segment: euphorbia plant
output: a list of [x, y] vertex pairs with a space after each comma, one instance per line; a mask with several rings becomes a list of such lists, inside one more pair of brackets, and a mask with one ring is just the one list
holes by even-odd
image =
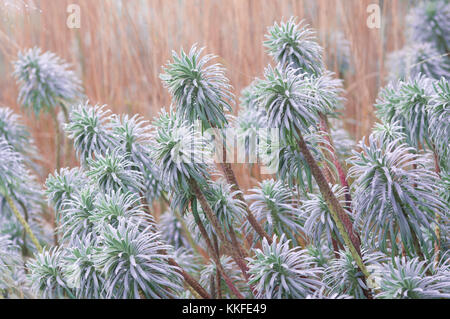
[[[207, 65], [215, 56], [209, 55], [201, 56], [203, 49], [197, 49], [195, 44], [187, 54], [182, 50], [180, 54], [173, 52], [172, 56], [173, 60], [165, 69], [165, 73], [161, 75], [161, 78], [169, 90], [173, 97], [176, 107], [176, 111], [179, 118], [186, 121], [191, 124], [199, 120], [202, 125], [202, 130], [210, 128], [215, 129], [224, 129], [229, 125], [224, 111], [232, 111], [231, 104], [233, 96], [230, 90], [231, 87], [224, 73], [224, 70], [219, 63]], [[243, 202], [245, 202], [234, 173], [230, 163], [226, 161], [227, 146], [224, 132], [220, 132], [216, 138], [222, 146], [222, 158], [219, 159], [219, 163], [227, 181], [233, 188], [236, 197]], [[271, 242], [271, 238], [265, 232], [246, 205], [247, 217], [251, 225], [261, 237], [264, 237]]]

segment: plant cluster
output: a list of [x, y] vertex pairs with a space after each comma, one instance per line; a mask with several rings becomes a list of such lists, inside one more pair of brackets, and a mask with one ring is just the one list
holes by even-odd
[[[379, 121], [369, 136], [356, 145], [339, 124], [339, 110], [343, 105], [343, 82], [327, 70], [322, 60], [322, 49], [305, 23], [292, 18], [269, 28], [264, 44], [275, 61], [243, 91], [237, 116], [231, 116], [234, 96], [223, 66], [194, 45], [188, 52], [173, 53], [160, 78], [172, 96], [170, 111], [163, 110], [150, 123], [138, 116], [112, 114], [105, 106], [92, 105], [81, 97], [81, 88], [73, 73], [52, 53], [41, 53], [37, 48], [20, 55], [15, 73], [21, 87], [19, 102], [37, 111], [54, 109], [59, 102], [68, 115], [62, 127], [80, 162], [80, 167], [58, 167], [41, 188], [34, 177], [37, 152], [25, 128], [9, 108], [0, 110], [0, 296], [10, 298], [306, 298], [310, 299], [373, 298], [450, 298], [448, 238], [449, 189], [450, 91], [444, 62], [423, 63], [411, 73], [394, 80], [380, 91], [375, 107]], [[258, 182], [246, 195], [238, 183], [231, 164], [224, 160], [231, 147], [223, 128], [235, 128], [240, 145], [248, 157], [258, 150], [258, 164], [275, 167], [276, 175]], [[445, 33], [434, 33], [424, 23], [423, 45], [413, 50], [419, 60], [448, 44]], [[445, 29], [447, 22], [436, 9], [427, 7], [427, 23], [437, 23]], [[54, 243], [40, 212], [47, 208], [54, 212]], [[257, 132], [262, 128], [276, 129], [280, 135], [275, 141]], [[153, 207], [159, 202], [164, 214], [154, 214]], [[436, 6], [448, 7], [437, 0]], [[418, 7], [412, 14], [424, 11]]]

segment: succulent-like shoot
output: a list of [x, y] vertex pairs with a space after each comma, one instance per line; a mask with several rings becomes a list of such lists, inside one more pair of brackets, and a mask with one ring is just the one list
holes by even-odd
[[54, 175], [49, 175], [45, 183], [46, 188], [45, 192], [47, 196], [50, 205], [54, 207], [55, 211], [59, 214], [60, 210], [64, 208], [65, 204], [65, 201], [71, 200], [76, 191], [86, 185], [86, 177], [83, 171], [79, 168], [62, 168], [59, 172], [55, 170]]
[[63, 60], [53, 53], [49, 52], [42, 53], [40, 48], [35, 47], [19, 53], [18, 59], [14, 64], [14, 75], [20, 87], [18, 100], [24, 107], [32, 109], [37, 115], [42, 111], [48, 111], [55, 107], [60, 103], [70, 103], [75, 101], [82, 96], [82, 92], [81, 83], [78, 79], [73, 71], [69, 70], [69, 65]]
[[265, 78], [261, 83], [259, 90], [259, 98], [267, 113], [268, 126], [280, 129], [281, 138], [285, 139], [296, 129], [303, 131], [309, 132], [310, 126], [314, 126], [318, 121], [318, 116], [319, 112], [326, 112], [326, 109], [319, 106], [311, 96], [312, 91], [309, 83], [304, 74], [298, 74], [296, 69], [290, 67], [285, 69], [279, 67], [275, 68], [268, 66], [265, 70]]
[[55, 247], [51, 249], [46, 249], [42, 252], [35, 255], [35, 259], [30, 261], [27, 266], [30, 271], [30, 279], [32, 284], [32, 288], [35, 293], [40, 296], [47, 299], [64, 298], [68, 297], [73, 298], [74, 296], [71, 288], [64, 277], [63, 264], [65, 252], [62, 248]]
[[[237, 266], [230, 256], [221, 256], [220, 261], [221, 265], [225, 272], [232, 281], [235, 286], [240, 288], [244, 291], [245, 286], [243, 282], [241, 274]], [[217, 272], [217, 267], [214, 261], [210, 259], [210, 262], [204, 266], [200, 273], [200, 279], [199, 281], [202, 286], [209, 291], [211, 291], [215, 288], [212, 284], [217, 285], [217, 282], [215, 281]], [[221, 290], [222, 298], [230, 299], [235, 298], [233, 294], [230, 290], [222, 276], [221, 277], [220, 286]]]
[[86, 187], [76, 191], [70, 195], [70, 198], [64, 201], [64, 208], [61, 212], [61, 225], [62, 239], [71, 243], [81, 240], [81, 241], [92, 234], [94, 230], [94, 223], [92, 219], [94, 214], [96, 211], [96, 206], [97, 190], [93, 187]]
[[450, 64], [446, 65], [446, 57], [439, 52], [434, 46], [429, 43], [417, 43], [389, 54], [387, 62], [389, 71], [388, 80], [406, 80], [409, 78], [413, 78], [420, 74], [423, 74], [430, 78], [438, 79], [443, 76], [447, 78], [450, 77]]
[[162, 237], [168, 244], [172, 245], [175, 249], [186, 248], [191, 248], [191, 247], [187, 239], [183, 233], [184, 229], [180, 221], [177, 217], [176, 214], [171, 211], [167, 211], [160, 216], [159, 225], [161, 232]]
[[[299, 202], [297, 198], [298, 194], [292, 190], [289, 186], [280, 181], [276, 181], [272, 179], [268, 179], [259, 183], [257, 187], [250, 190], [251, 194], [246, 196], [246, 200], [252, 202], [250, 208], [258, 222], [263, 225], [265, 231], [271, 236], [275, 235], [282, 236], [283, 234], [293, 242], [297, 243], [297, 236], [301, 236], [303, 230], [301, 224], [299, 206]], [[252, 229], [247, 221], [244, 225], [247, 232]]]
[[420, 74], [414, 78], [399, 82], [395, 84], [391, 83], [380, 92], [375, 105], [377, 116], [384, 122], [388, 122], [392, 123], [396, 122], [403, 127], [408, 143], [416, 148], [430, 146], [431, 144], [429, 133], [429, 118], [427, 106], [430, 102], [432, 94], [432, 80]]
[[395, 141], [400, 144], [406, 142], [406, 135], [403, 126], [399, 125], [398, 122], [383, 122], [379, 123], [376, 123], [373, 128], [372, 131], [373, 138], [379, 141], [380, 144], [386, 145], [390, 143]]
[[[331, 260], [329, 267], [325, 268], [325, 273], [323, 279], [324, 283], [329, 287], [331, 293], [346, 294], [358, 299], [365, 299], [367, 296], [365, 292], [368, 288], [367, 283], [365, 283], [363, 274], [358, 268], [351, 254], [346, 250], [344, 251], [338, 251], [339, 257], [336, 259]], [[375, 253], [369, 252], [363, 249], [362, 253], [364, 264], [375, 269], [386, 259], [385, 256], [379, 253]]]
[[153, 299], [168, 298], [176, 298], [178, 291], [183, 289], [181, 283], [182, 278], [175, 267], [168, 264], [168, 256], [161, 253], [162, 250], [168, 250], [171, 246], [165, 245], [160, 239], [160, 234], [151, 232], [147, 229], [146, 231], [142, 231], [138, 225], [121, 221], [117, 227], [107, 226], [102, 233], [101, 240], [102, 242], [101, 249], [95, 256], [95, 262], [96, 268], [100, 269], [104, 275], [106, 280], [105, 285], [106, 298], [149, 298]]
[[23, 155], [28, 164], [32, 164], [31, 160], [37, 157], [37, 149], [31, 137], [29, 132], [26, 127], [22, 124], [19, 116], [13, 112], [11, 108], [5, 107], [0, 107], [0, 137], [3, 137], [15, 150]]
[[450, 298], [450, 284], [448, 278], [448, 264], [447, 267], [447, 278], [443, 274], [427, 275], [427, 271], [431, 265], [416, 258], [409, 259], [397, 256], [389, 263], [383, 265], [380, 270], [381, 275], [380, 286], [380, 291], [377, 295], [377, 298], [398, 299], [446, 299]]
[[229, 82], [225, 75], [224, 68], [218, 63], [210, 64], [210, 61], [216, 57], [213, 55], [206, 55], [202, 56], [203, 49], [198, 49], [194, 44], [187, 55], [182, 49], [179, 55], [175, 52], [172, 52], [172, 60], [164, 69], [165, 73], [160, 76], [173, 98], [177, 107], [177, 113], [180, 119], [187, 121], [191, 124], [200, 120], [205, 128], [216, 127], [221, 128], [227, 126], [227, 121], [224, 112], [232, 110], [230, 104], [233, 98]]
[[29, 290], [29, 283], [26, 277], [23, 265], [23, 261], [19, 247], [12, 242], [8, 236], [0, 235], [0, 298], [23, 298], [32, 296]]
[[152, 127], [141, 117], [136, 115], [130, 118], [128, 115], [119, 116], [113, 115], [111, 119], [110, 128], [111, 126], [115, 146], [121, 149], [124, 153], [129, 154], [129, 159], [136, 164], [136, 168], [141, 172], [144, 178], [144, 183], [145, 197], [149, 203], [160, 196], [163, 189], [159, 168], [154, 164], [150, 157], [151, 140], [152, 136], [150, 131]]
[[311, 28], [310, 30], [303, 20], [297, 23], [295, 18], [291, 17], [287, 22], [277, 23], [268, 28], [268, 32], [264, 44], [268, 52], [275, 60], [283, 66], [290, 65], [293, 69], [315, 75], [320, 75], [324, 68], [322, 60], [322, 54], [323, 50], [320, 45], [316, 42], [315, 33]]
[[107, 126], [110, 115], [110, 110], [104, 110], [105, 105], [101, 106], [97, 105], [93, 106], [88, 103], [90, 102], [85, 102], [71, 109], [69, 116], [69, 122], [65, 126], [65, 130], [69, 138], [73, 139], [73, 143], [79, 159], [84, 164], [93, 157], [94, 154], [106, 154], [107, 152], [112, 146], [114, 140], [112, 135]]
[[169, 115], [162, 113], [159, 119], [154, 122], [154, 138], [151, 150], [151, 157], [154, 162], [161, 169], [161, 178], [166, 181], [171, 188], [185, 190], [189, 189], [189, 181], [192, 179], [201, 184], [209, 175], [208, 170], [211, 166], [212, 162], [212, 157], [211, 146], [195, 127], [173, 117], [174, 115]]
[[94, 257], [98, 252], [99, 249], [96, 244], [91, 235], [87, 235], [82, 238], [78, 238], [72, 242], [74, 245], [68, 248], [63, 262], [63, 267], [62, 267], [66, 281], [71, 288], [78, 299], [97, 299], [104, 298], [105, 294], [103, 289], [105, 280], [102, 273], [95, 268]]
[[134, 168], [136, 168], [136, 164], [129, 160], [129, 155], [120, 151], [118, 148], [110, 153], [103, 155], [95, 154], [95, 159], [89, 159], [88, 162], [89, 170], [86, 174], [93, 183], [98, 186], [102, 192], [107, 193], [120, 190], [123, 191], [140, 192], [143, 188], [143, 177], [141, 173]]
[[418, 241], [423, 243], [423, 229], [433, 230], [434, 217], [442, 215], [445, 206], [439, 197], [440, 189], [437, 174], [425, 168], [430, 165], [426, 157], [416, 153], [414, 149], [395, 140], [385, 146], [371, 134], [367, 145], [360, 143], [362, 153], [354, 152], [354, 156], [349, 160], [352, 165], [349, 171], [349, 175], [355, 178], [354, 186], [354, 206], [357, 217], [356, 221], [362, 228], [365, 234], [364, 238], [367, 244], [375, 245], [385, 252], [391, 247], [395, 255], [400, 249], [396, 240], [399, 234], [406, 251], [411, 252], [417, 249]]
[[242, 223], [245, 218], [246, 213], [245, 208], [245, 203], [237, 198], [236, 197], [236, 193], [240, 191], [233, 191], [231, 186], [223, 178], [218, 180], [209, 182], [209, 187], [205, 191], [205, 195], [213, 211], [217, 217], [225, 231], [225, 234], [232, 232], [234, 227]]
[[450, 114], [450, 88], [448, 80], [443, 78], [438, 82], [434, 83], [434, 92], [429, 107], [429, 129], [432, 141], [441, 163], [442, 169], [450, 169]]
[[410, 28], [410, 40], [413, 42], [428, 42], [435, 46], [442, 54], [449, 53], [450, 36], [447, 31], [450, 29], [450, 5], [447, 0], [438, 0], [436, 1], [427, 1], [423, 2], [411, 10], [407, 17], [407, 21]]
[[95, 202], [95, 208], [91, 213], [89, 220], [95, 225], [95, 229], [100, 232], [104, 228], [110, 225], [110, 226], [117, 227], [121, 220], [125, 220], [129, 223], [139, 224], [149, 226], [154, 222], [151, 215], [146, 214], [141, 203], [141, 198], [134, 193], [128, 192], [124, 193], [120, 191], [111, 191], [107, 193], [103, 193], [99, 194]]
[[254, 249], [254, 256], [248, 259], [248, 263], [250, 278], [250, 284], [255, 286], [257, 298], [280, 299], [289, 298], [302, 299], [324, 286], [320, 279], [322, 272], [322, 268], [316, 267], [310, 256], [308, 256], [305, 250], [300, 250], [298, 247], [290, 249], [288, 241], [283, 234], [278, 241], [276, 235], [271, 246], [264, 237], [262, 244], [262, 249]]
[[[301, 208], [302, 214], [302, 218], [305, 219], [304, 228], [305, 233], [312, 241], [315, 245], [319, 246], [323, 243], [327, 243], [328, 247], [333, 247], [333, 240], [344, 244], [334, 221], [330, 213], [330, 209], [322, 195], [312, 193], [308, 195], [308, 199], [303, 200]], [[342, 207], [348, 206], [345, 197], [347, 190], [339, 185], [330, 185], [332, 190]], [[350, 216], [350, 211], [345, 210], [348, 215]]]

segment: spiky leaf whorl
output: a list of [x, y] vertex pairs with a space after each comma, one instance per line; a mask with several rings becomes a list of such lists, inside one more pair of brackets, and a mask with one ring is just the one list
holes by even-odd
[[85, 163], [92, 158], [94, 154], [105, 154], [109, 148], [110, 149], [113, 142], [113, 138], [111, 134], [107, 129], [107, 126], [110, 110], [104, 110], [105, 105], [101, 106], [97, 105], [93, 106], [88, 103], [90, 102], [85, 102], [71, 109], [69, 117], [69, 123], [66, 124], [65, 129], [69, 138], [73, 139], [74, 147], [81, 162]]
[[36, 254], [34, 260], [32, 260], [27, 264], [30, 271], [30, 278], [33, 290], [36, 294], [49, 299], [70, 297], [74, 296], [70, 286], [65, 279], [63, 269], [62, 270], [65, 252], [62, 248], [54, 247], [55, 248], [45, 250], [41, 253]]
[[128, 154], [121, 152], [118, 148], [111, 153], [103, 155], [95, 154], [95, 159], [88, 159], [89, 170], [86, 174], [93, 184], [97, 185], [101, 191], [106, 193], [118, 190], [140, 192], [143, 188], [143, 177], [141, 173], [135, 169], [136, 165], [127, 158], [129, 158]]
[[33, 109], [36, 114], [40, 114], [41, 110], [47, 111], [61, 102], [68, 103], [72, 102], [81, 97], [82, 93], [81, 83], [76, 77], [74, 72], [68, 69], [69, 65], [63, 60], [51, 52], [42, 53], [40, 48], [35, 47], [24, 52], [20, 52], [17, 60], [14, 64], [14, 74], [20, 87], [18, 101], [25, 107]]
[[217, 127], [221, 128], [227, 125], [227, 121], [223, 111], [231, 111], [231, 107], [229, 103], [233, 97], [223, 68], [219, 63], [207, 65], [216, 56], [210, 55], [201, 56], [203, 49], [198, 49], [194, 44], [187, 55], [182, 49], [179, 56], [176, 52], [172, 53], [173, 62], [171, 62], [164, 68], [165, 74], [161, 74], [161, 78], [176, 102], [178, 116], [192, 124], [199, 119], [205, 127]]
[[[250, 209], [260, 224], [262, 224], [269, 236], [275, 235], [280, 236], [284, 235], [294, 242], [297, 242], [297, 236], [301, 236], [303, 230], [301, 224], [299, 206], [299, 202], [297, 198], [298, 194], [293, 191], [289, 186], [280, 181], [269, 179], [259, 183], [257, 187], [250, 190], [251, 194], [245, 197], [251, 204]], [[252, 228], [247, 220], [243, 225], [248, 233]]]
[[426, 261], [420, 261], [417, 257], [409, 260], [404, 257], [401, 258], [397, 256], [391, 262], [383, 265], [380, 270], [381, 279], [380, 282], [380, 291], [377, 295], [378, 298], [399, 299], [418, 299], [443, 298], [447, 299], [450, 298], [450, 284], [449, 279], [440, 274], [434, 275], [427, 275], [427, 271], [432, 264], [426, 265]]
[[323, 71], [322, 54], [323, 50], [319, 44], [315, 41], [315, 32], [308, 28], [308, 25], [301, 21], [297, 25], [296, 20], [293, 16], [286, 22], [280, 24], [276, 23], [271, 27], [268, 28], [268, 33], [264, 42], [269, 54], [279, 63], [284, 66], [286, 64], [301, 72], [318, 75]]
[[414, 149], [404, 144], [399, 145], [398, 140], [384, 145], [371, 134], [368, 145], [360, 142], [361, 153], [354, 152], [354, 156], [349, 160], [352, 165], [348, 175], [356, 179], [353, 184], [354, 190], [354, 203], [357, 216], [356, 223], [362, 227], [367, 243], [376, 244], [383, 252], [387, 252], [388, 247], [387, 243], [389, 239], [394, 254], [399, 249], [396, 240], [399, 234], [406, 250], [414, 251], [414, 234], [422, 243], [423, 229], [428, 229], [432, 230], [435, 217], [442, 214], [444, 205], [438, 195], [440, 191], [437, 175], [425, 167], [431, 166], [425, 156], [417, 154]]
[[148, 230], [142, 231], [139, 226], [121, 221], [117, 227], [107, 226], [104, 230], [101, 237], [102, 246], [99, 253], [95, 255], [95, 260], [96, 268], [100, 268], [106, 279], [105, 286], [106, 298], [150, 298], [154, 299], [167, 298], [175, 298], [178, 291], [182, 289], [181, 280], [181, 276], [177, 271], [175, 267], [168, 264], [168, 256], [161, 253], [162, 250], [168, 250], [171, 246], [166, 245], [161, 242], [159, 233], [154, 233]]
[[288, 241], [283, 234], [280, 239], [274, 236], [272, 245], [269, 245], [265, 237], [262, 241], [262, 249], [254, 249], [255, 256], [248, 258], [248, 263], [250, 278], [250, 283], [255, 286], [257, 298], [278, 299], [289, 298], [300, 299], [305, 298], [316, 290], [320, 289], [323, 285], [319, 279], [322, 273], [322, 269], [318, 267], [313, 263], [312, 258], [307, 255], [306, 251], [296, 248], [290, 249]]

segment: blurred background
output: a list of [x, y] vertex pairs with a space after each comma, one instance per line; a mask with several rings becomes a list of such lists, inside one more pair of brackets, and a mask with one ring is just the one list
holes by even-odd
[[[318, 41], [325, 49], [324, 58], [328, 68], [344, 79], [347, 100], [342, 116], [346, 128], [354, 139], [358, 140], [369, 132], [374, 120], [373, 105], [379, 88], [385, 84], [386, 75], [385, 58], [389, 52], [397, 50], [403, 46], [406, 12], [417, 1], [395, 0], [384, 1], [368, 0], [136, 0], [127, 1], [112, 0], [0, 0], [0, 105], [10, 107], [22, 115], [24, 121], [29, 127], [42, 155], [43, 179], [54, 169], [54, 138], [50, 115], [44, 114], [38, 121], [32, 113], [24, 113], [17, 101], [18, 88], [12, 75], [12, 63], [16, 58], [19, 51], [35, 46], [52, 51], [69, 62], [82, 80], [86, 94], [92, 103], [107, 104], [115, 113], [139, 113], [151, 121], [161, 108], [170, 106], [170, 96], [158, 77], [172, 50], [189, 49], [193, 43], [206, 47], [206, 52], [218, 55], [218, 59], [225, 67], [236, 96], [236, 114], [240, 91], [256, 77], [262, 76], [264, 68], [273, 61], [266, 53], [262, 43], [268, 26], [294, 16], [300, 20], [305, 19], [317, 32]], [[370, 29], [367, 25], [367, 7], [374, 3], [381, 7], [381, 27]], [[69, 14], [66, 8], [72, 3], [80, 6], [81, 28], [70, 29], [66, 24]], [[248, 173], [238, 173], [243, 188], [249, 187], [253, 182]], [[243, 172], [245, 168], [235, 167]]]

